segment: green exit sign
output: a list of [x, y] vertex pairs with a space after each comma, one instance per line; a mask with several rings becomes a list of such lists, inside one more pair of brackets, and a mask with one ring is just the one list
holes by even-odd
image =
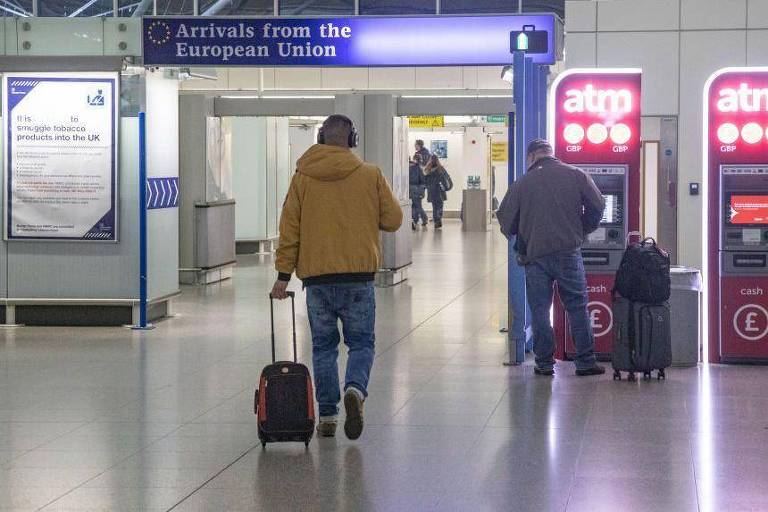
[[504, 115], [490, 115], [486, 117], [486, 122], [489, 123], [493, 123], [504, 124], [508, 121], [508, 116]]

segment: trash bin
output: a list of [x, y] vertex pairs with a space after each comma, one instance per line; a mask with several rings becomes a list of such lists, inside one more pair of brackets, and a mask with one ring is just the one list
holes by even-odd
[[671, 313], [672, 366], [693, 366], [697, 365], [699, 358], [701, 311], [701, 290], [702, 286], [701, 273], [697, 269], [679, 266], [672, 266], [671, 271], [671, 296], [669, 301]]

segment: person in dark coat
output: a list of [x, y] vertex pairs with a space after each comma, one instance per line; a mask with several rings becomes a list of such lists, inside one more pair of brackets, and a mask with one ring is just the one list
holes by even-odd
[[441, 229], [442, 225], [443, 211], [444, 203], [447, 199], [447, 193], [452, 187], [452, 182], [447, 172], [440, 162], [436, 155], [431, 155], [429, 162], [425, 168], [425, 175], [427, 194], [427, 200], [432, 204], [433, 212], [433, 219], [436, 229]]
[[429, 162], [431, 155], [429, 151], [425, 148], [424, 141], [418, 138], [415, 142], [415, 149], [416, 151], [413, 157], [413, 161], [419, 164], [423, 169]]
[[554, 372], [555, 339], [550, 317], [555, 283], [566, 313], [577, 351], [575, 359], [576, 374], [580, 376], [602, 375], [606, 370], [595, 362], [593, 334], [588, 309], [587, 283], [581, 250], [585, 237], [598, 228], [605, 205], [601, 192], [587, 173], [556, 158], [550, 143], [542, 139], [535, 139], [529, 143], [527, 150], [528, 169], [525, 174], [511, 185], [497, 212], [502, 233], [508, 238], [514, 237], [518, 262], [525, 267], [527, 301], [531, 309], [535, 359], [536, 364], [534, 371], [537, 375], [552, 376]]
[[428, 218], [422, 204], [426, 189], [426, 181], [421, 167], [416, 161], [411, 161], [409, 167], [409, 194], [412, 205], [412, 230], [416, 231], [420, 220], [424, 229], [427, 227]]

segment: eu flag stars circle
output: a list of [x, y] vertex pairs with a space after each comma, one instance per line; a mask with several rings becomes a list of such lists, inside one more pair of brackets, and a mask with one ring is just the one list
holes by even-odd
[[148, 25], [147, 32], [147, 38], [154, 44], [158, 46], [162, 45], [170, 41], [172, 33], [171, 32], [171, 27], [164, 20], [155, 20]]

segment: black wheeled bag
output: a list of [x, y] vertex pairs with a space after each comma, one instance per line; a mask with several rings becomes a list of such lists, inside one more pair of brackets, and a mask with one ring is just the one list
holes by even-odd
[[291, 299], [294, 361], [275, 361], [274, 300], [270, 294], [271, 322], [272, 363], [263, 369], [254, 398], [254, 411], [258, 419], [258, 436], [263, 447], [272, 442], [303, 442], [307, 447], [312, 438], [315, 426], [314, 396], [311, 375], [308, 368], [297, 361], [295, 310], [295, 293], [288, 292]]
[[622, 297], [615, 297], [613, 303], [614, 327], [613, 325], [614, 341], [612, 359], [612, 365], [614, 369], [614, 380], [621, 380], [621, 372], [628, 372], [628, 380], [635, 381], [635, 373], [642, 373], [646, 380], [651, 379], [652, 371], [657, 370], [657, 379], [666, 379], [665, 369], [671, 365], [672, 360], [670, 318], [670, 309], [668, 303], [655, 304], [637, 303]]
[[659, 304], [669, 300], [671, 292], [670, 263], [669, 255], [659, 247], [653, 238], [646, 238], [637, 244], [628, 244], [615, 277], [613, 292], [618, 294], [622, 297], [638, 303]]

